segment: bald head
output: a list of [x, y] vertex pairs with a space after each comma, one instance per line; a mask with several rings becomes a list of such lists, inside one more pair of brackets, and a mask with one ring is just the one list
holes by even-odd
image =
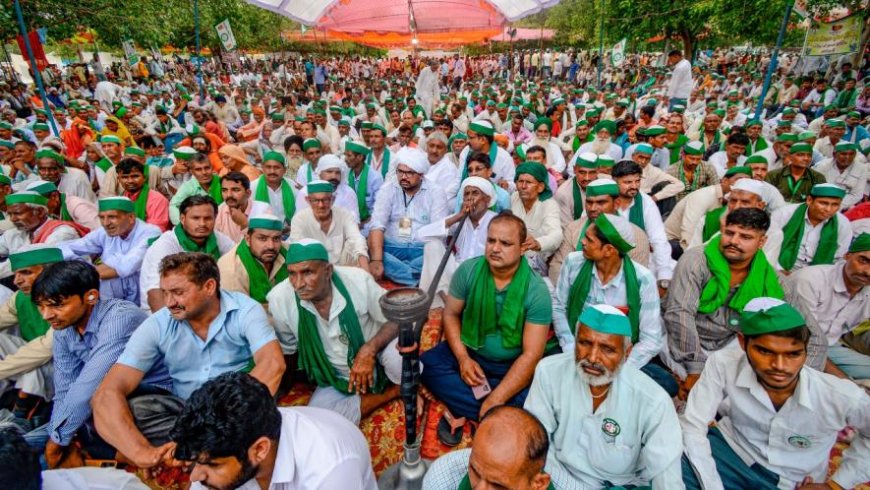
[[547, 433], [541, 423], [527, 411], [520, 408], [505, 406], [499, 406], [488, 412], [482, 420], [473, 442], [469, 465], [469, 479], [473, 488], [483, 482], [489, 486], [509, 488], [520, 490], [543, 490], [549, 485], [550, 477], [543, 472], [549, 445]]

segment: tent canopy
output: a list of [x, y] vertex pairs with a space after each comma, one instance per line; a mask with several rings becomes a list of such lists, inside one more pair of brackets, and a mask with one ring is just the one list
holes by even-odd
[[288, 17], [328, 35], [332, 38], [356, 42], [363, 44], [383, 47], [408, 45], [414, 37], [422, 44], [458, 45], [481, 41], [500, 34], [505, 24], [535, 13], [556, 4], [559, 0], [245, 0], [250, 3]]

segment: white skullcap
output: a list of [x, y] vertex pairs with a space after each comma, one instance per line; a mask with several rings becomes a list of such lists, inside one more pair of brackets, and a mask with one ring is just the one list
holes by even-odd
[[465, 187], [469, 186], [477, 188], [489, 197], [489, 201], [487, 207], [493, 205], [496, 199], [495, 188], [491, 182], [481, 177], [471, 176], [473, 177], [468, 177], [464, 180], [462, 182], [458, 197], [462, 199], [463, 194]]
[[341, 159], [335, 155], [331, 154], [325, 154], [320, 157], [317, 164], [315, 171], [316, 175], [326, 170], [333, 169], [338, 169], [344, 171], [345, 166]]
[[733, 190], [739, 190], [752, 193], [762, 198], [766, 203], [765, 195], [764, 186], [762, 182], [749, 178], [745, 178], [737, 181], [731, 188]]
[[405, 147], [398, 151], [395, 156], [397, 164], [402, 164], [406, 165], [414, 171], [420, 174], [425, 174], [429, 168], [428, 157], [426, 153], [416, 149]]

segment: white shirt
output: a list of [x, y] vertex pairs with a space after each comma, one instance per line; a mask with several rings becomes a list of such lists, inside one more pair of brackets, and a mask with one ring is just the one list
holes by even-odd
[[[281, 430], [275, 463], [269, 490], [374, 490], [378, 489], [372, 468], [368, 443], [359, 429], [339, 414], [328, 410], [311, 407], [283, 407], [278, 409], [282, 418]], [[253, 479], [240, 486], [239, 490], [260, 490], [259, 484]], [[190, 490], [205, 490], [206, 486], [194, 481]]]
[[[799, 248], [797, 258], [791, 272], [796, 271], [812, 262], [820, 241], [822, 229], [828, 221], [821, 222], [815, 226], [810, 223], [806, 211], [804, 218], [804, 231]], [[837, 237], [837, 249], [834, 254], [835, 262], [844, 256], [851, 242], [853, 236], [850, 221], [842, 213], [837, 213], [836, 217], [838, 222]], [[794, 214], [800, 204], [789, 204], [772, 213], [770, 228], [782, 230]], [[775, 264], [777, 270], [784, 270], [777, 260]]]
[[686, 408], [681, 420], [686, 453], [705, 490], [724, 489], [716, 468], [707, 435], [708, 424], [721, 415], [716, 425], [731, 448], [748, 466], [757, 463], [780, 476], [778, 489], [792, 490], [808, 475], [817, 483], [826, 481], [830, 451], [836, 440], [838, 431], [849, 425], [856, 430], [855, 438], [844, 452], [842, 462], [832, 479], [845, 488], [851, 488], [870, 479], [870, 439], [870, 401], [862, 389], [850, 381], [840, 379], [804, 366], [794, 393], [778, 411], [774, 409], [769, 396], [759, 382], [743, 351], [739, 349], [721, 349], [710, 354], [699, 379], [690, 392]]
[[858, 161], [857, 156], [845, 171], [841, 172], [833, 158], [825, 159], [814, 168], [825, 176], [827, 183], [832, 183], [841, 186], [847, 190], [847, 194], [844, 198], [841, 205], [841, 210], [846, 210], [852, 207], [861, 201], [866, 193], [867, 189], [868, 179], [870, 179], [870, 171], [867, 164]]
[[[509, 184], [509, 190], [512, 191], [515, 189], [515, 166], [512, 155], [498, 146], [495, 160], [492, 164], [493, 181], [497, 183], [498, 181], [503, 180]], [[471, 149], [468, 144], [459, 155], [459, 173], [460, 177], [465, 166]]]
[[[449, 159], [449, 152], [435, 164], [431, 166], [425, 175], [424, 179], [436, 186], [441, 187], [444, 191], [447, 201], [448, 209], [453, 209], [461, 182], [459, 170]], [[459, 195], [459, 199], [463, 198]]]
[[668, 87], [667, 92], [667, 96], [671, 98], [688, 99], [691, 94], [693, 86], [691, 63], [687, 59], [682, 59], [674, 67]]
[[42, 490], [147, 490], [151, 488], [146, 485], [133, 473], [113, 468], [82, 467], [78, 468], [49, 470], [42, 472]]
[[808, 266], [788, 276], [785, 283], [790, 283], [798, 295], [802, 298], [813, 313], [822, 332], [826, 335], [829, 346], [836, 345], [842, 336], [855, 328], [862, 322], [870, 317], [870, 286], [865, 286], [852, 297], [846, 288], [843, 273], [845, 261], [840, 261], [832, 265], [824, 265]]
[[[458, 265], [469, 259], [484, 255], [488, 228], [490, 221], [498, 214], [488, 209], [479, 221], [476, 228], [470, 218], [466, 220], [456, 240], [454, 258]], [[421, 228], [420, 233], [421, 237], [426, 240], [443, 240], [451, 233], [455, 233], [458, 223], [447, 229], [445, 219], [432, 223]]]
[[[281, 186], [274, 190], [267, 185], [267, 189], [269, 200], [269, 204], [275, 216], [284, 217], [283, 198]], [[293, 193], [296, 204], [297, 211], [299, 207], [299, 200], [297, 189], [293, 182], [285, 178], [286, 181], [290, 184], [290, 188]], [[265, 177], [261, 176], [251, 182], [250, 187], [253, 196], [255, 194], [259, 184], [260, 179]]]
[[[150, 290], [159, 288], [160, 275], [159, 266], [162, 259], [166, 256], [184, 251], [178, 241], [173, 228], [165, 232], [155, 241], [149, 247], [143, 258], [139, 278], [140, 306], [146, 310], [150, 310], [147, 298]], [[217, 244], [221, 255], [225, 254], [236, 245], [231, 239], [222, 233], [214, 230], [217, 240]]]
[[[387, 182], [382, 186], [376, 198], [374, 210], [372, 212], [371, 230], [382, 229], [386, 239], [410, 242], [422, 242], [419, 232], [421, 227], [444, 218], [448, 216], [446, 196], [439, 186], [433, 185], [424, 178], [417, 192], [412, 196], [407, 196], [397, 181]], [[411, 219], [411, 233], [409, 237], [401, 237], [399, 223], [404, 216]]]
[[[723, 150], [712, 154], [708, 160], [708, 162], [716, 171], [719, 178], [723, 178], [728, 169], [727, 165], [728, 159], [726, 152]], [[742, 166], [748, 157], [739, 154], [736, 166]]]
[[[11, 254], [32, 243], [31, 237], [37, 235], [45, 223], [31, 233], [13, 228], [6, 231], [0, 236], [0, 256], [8, 257]], [[70, 226], [66, 225], [60, 225], [54, 229], [51, 233], [42, 243], [46, 245], [58, 246], [62, 243], [80, 238], [78, 232]], [[11, 265], [8, 259], [0, 263], [0, 278], [12, 276]]]
[[[671, 248], [666, 236], [660, 213], [656, 204], [648, 195], [641, 193], [643, 205], [644, 230], [648, 237], [652, 249], [651, 270], [658, 280], [669, 280], [673, 277], [673, 273], [676, 263], [671, 257]], [[630, 212], [633, 202], [625, 209], [618, 209], [617, 214], [628, 220]]]
[[[359, 210], [356, 193], [350, 187], [348, 184], [342, 181], [333, 193], [334, 201], [333, 206], [342, 208], [352, 215], [356, 223], [360, 222], [359, 214]], [[297, 194], [296, 208], [297, 215], [301, 210], [311, 208], [307, 200], [307, 186], [299, 190]]]

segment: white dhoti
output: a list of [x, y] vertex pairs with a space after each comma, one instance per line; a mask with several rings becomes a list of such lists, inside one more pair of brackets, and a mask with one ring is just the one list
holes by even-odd
[[[338, 413], [358, 426], [361, 420], [360, 395], [343, 393], [330, 386], [326, 387], [318, 387], [314, 392], [309, 402], [308, 406], [330, 410]], [[379, 364], [383, 367], [386, 376], [390, 382], [397, 384], [401, 383], [402, 365], [402, 358], [397, 348], [398, 339], [394, 339], [377, 356]]]
[[[51, 400], [53, 396], [53, 362], [47, 362], [47, 363], [28, 372], [9, 378], [10, 381], [15, 381], [14, 387], [27, 394], [41, 396], [47, 400]], [[20, 348], [27, 343], [23, 338], [14, 335], [6, 334], [0, 334], [0, 359], [4, 359], [8, 356], [14, 354]], [[11, 387], [11, 383], [7, 383], [7, 380], [0, 380], [0, 392], [4, 392]]]

